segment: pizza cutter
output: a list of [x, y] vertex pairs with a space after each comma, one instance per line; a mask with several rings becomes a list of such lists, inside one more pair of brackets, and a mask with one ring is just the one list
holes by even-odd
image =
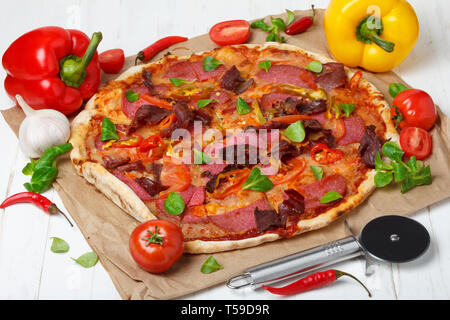
[[[409, 262], [418, 258], [426, 252], [430, 244], [430, 236], [425, 227], [413, 219], [396, 215], [388, 215], [373, 219], [365, 225], [358, 237], [354, 235], [345, 219], [345, 224], [352, 234], [351, 236], [279, 259], [250, 268], [244, 273], [229, 279], [226, 284], [230, 289], [237, 289], [250, 286], [255, 290], [263, 285], [282, 281], [308, 273], [342, 261], [361, 256], [365, 257], [368, 265], [368, 257], [382, 262], [399, 263]], [[368, 269], [366, 266], [366, 274]]]

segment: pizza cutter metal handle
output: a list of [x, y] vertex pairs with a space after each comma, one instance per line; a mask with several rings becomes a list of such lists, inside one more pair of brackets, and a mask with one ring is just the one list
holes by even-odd
[[332, 242], [295, 254], [250, 268], [246, 273], [230, 278], [226, 283], [229, 288], [234, 289], [238, 289], [243, 287], [250, 286], [254, 289], [261, 287], [264, 284], [268, 284], [284, 280], [342, 261], [356, 257], [365, 254], [356, 237], [351, 236], [343, 239]]

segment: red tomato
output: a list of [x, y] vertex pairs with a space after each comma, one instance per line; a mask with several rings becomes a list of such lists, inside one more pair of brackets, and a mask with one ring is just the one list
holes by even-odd
[[181, 256], [183, 252], [184, 240], [183, 234], [180, 228], [170, 221], [164, 220], [150, 220], [137, 226], [131, 234], [129, 241], [129, 247], [131, 255], [137, 264], [143, 269], [152, 273], [160, 273], [169, 269]]
[[391, 109], [391, 116], [393, 117], [397, 116], [396, 106], [403, 117], [403, 120], [397, 125], [401, 128], [412, 127], [418, 127], [426, 130], [430, 130], [436, 121], [437, 115], [436, 109], [433, 101], [429, 94], [422, 90], [414, 89], [408, 89], [401, 92], [394, 98], [393, 105]]
[[185, 164], [181, 163], [180, 164], [174, 163], [170, 157], [166, 157], [163, 161], [163, 167], [160, 178], [161, 183], [165, 186], [169, 186], [170, 188], [160, 193], [160, 198], [166, 198], [170, 192], [178, 192], [183, 191], [188, 188], [191, 182], [191, 178], [189, 168]]
[[250, 25], [248, 21], [242, 20], [232, 20], [218, 23], [211, 28], [209, 33], [211, 40], [217, 44], [222, 46], [229, 45], [241, 44], [246, 42], [249, 37], [250, 33]]
[[279, 172], [275, 175], [269, 177], [273, 184], [276, 185], [283, 184], [287, 183], [291, 181], [304, 171], [306, 166], [306, 162], [303, 158], [301, 159], [294, 158], [286, 163], [286, 165], [282, 164]]
[[124, 52], [122, 49], [110, 49], [99, 54], [99, 60], [100, 68], [106, 73], [114, 74], [117, 73], [123, 68], [125, 59]]
[[402, 149], [407, 157], [414, 156], [418, 159], [423, 159], [429, 156], [431, 152], [432, 146], [432, 141], [431, 136], [426, 130], [416, 127], [410, 127], [402, 129], [400, 136], [400, 144]]
[[216, 199], [223, 199], [237, 192], [242, 189], [242, 185], [248, 178], [250, 174], [250, 169], [238, 169], [240, 170], [235, 170], [224, 173], [220, 173], [216, 180], [217, 182], [221, 180], [223, 181], [220, 184], [214, 191], [211, 196]]

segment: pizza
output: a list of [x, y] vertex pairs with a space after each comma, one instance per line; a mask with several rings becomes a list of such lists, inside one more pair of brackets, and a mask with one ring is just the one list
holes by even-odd
[[141, 222], [153, 219], [170, 220], [181, 228], [185, 241], [185, 253], [209, 253], [249, 247], [276, 240], [291, 237], [326, 226], [360, 204], [374, 189], [375, 162], [377, 154], [386, 140], [398, 140], [397, 132], [390, 118], [389, 107], [381, 93], [358, 72], [354, 72], [340, 64], [324, 57], [287, 44], [267, 43], [263, 45], [245, 45], [227, 46], [183, 57], [168, 54], [156, 62], [134, 66], [102, 87], [73, 121], [71, 141], [72, 145], [71, 160], [78, 173], [126, 212]]

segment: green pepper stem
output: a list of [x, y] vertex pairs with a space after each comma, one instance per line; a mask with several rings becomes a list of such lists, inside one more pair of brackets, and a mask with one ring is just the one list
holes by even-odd
[[91, 62], [96, 52], [98, 46], [102, 39], [102, 35], [101, 32], [95, 32], [92, 36], [91, 40], [82, 58], [78, 57], [75, 55], [70, 55], [63, 58], [60, 62], [60, 76], [62, 80], [66, 85], [77, 88], [82, 84], [86, 75], [86, 69]]
[[385, 40], [379, 37], [376, 33], [377, 32], [372, 31], [372, 40], [380, 47], [384, 50], [388, 52], [392, 52], [394, 49], [395, 44], [391, 42]]
[[371, 293], [365, 285], [357, 278], [351, 274], [338, 270], [333, 270], [335, 274], [336, 278], [337, 279], [343, 276], [346, 276], [351, 278], [358, 282], [366, 291], [368, 293], [369, 297], [372, 297]]
[[[384, 50], [388, 52], [393, 52], [395, 44], [386, 40], [385, 40], [380, 37], [383, 31], [383, 27], [381, 19], [376, 17], [368, 16], [361, 20], [356, 29], [356, 36], [357, 40], [366, 43], [370, 44], [373, 42]], [[369, 27], [368, 23], [370, 17], [372, 22]]]

